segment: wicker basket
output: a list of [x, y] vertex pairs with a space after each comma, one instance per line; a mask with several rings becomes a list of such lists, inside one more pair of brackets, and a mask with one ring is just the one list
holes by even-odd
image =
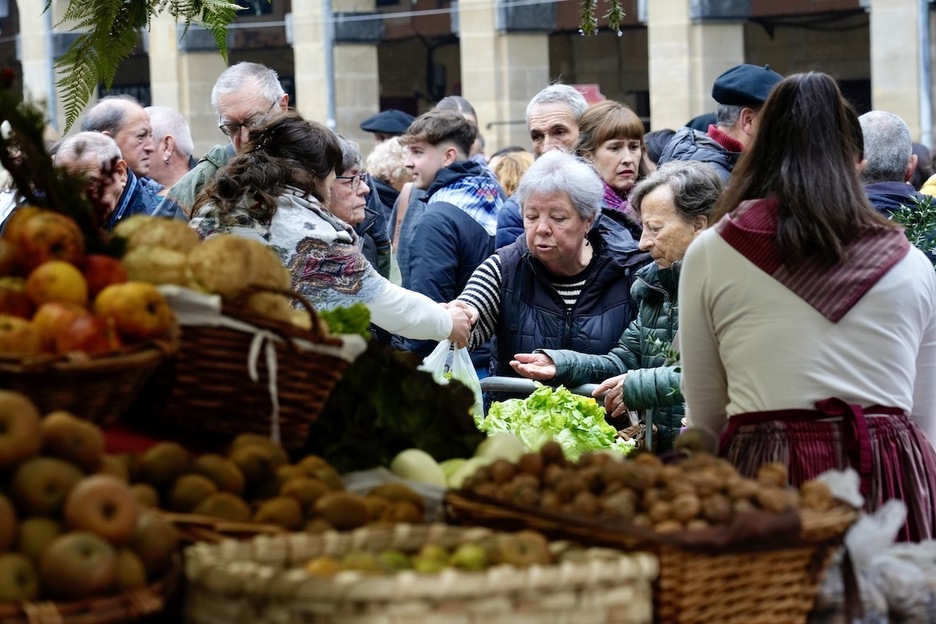
[[181, 558], [177, 557], [171, 570], [161, 579], [145, 588], [110, 596], [94, 597], [82, 600], [69, 602], [43, 602], [14, 604], [0, 603], [0, 624], [117, 624], [136, 621], [149, 615], [162, 612], [178, 588], [182, 575], [182, 567]]
[[647, 551], [657, 555], [661, 571], [654, 585], [654, 622], [665, 624], [803, 624], [812, 608], [825, 568], [848, 528], [858, 518], [855, 510], [843, 507], [822, 514], [806, 511], [802, 514], [799, 536], [781, 548], [750, 548], [732, 551], [688, 550], [663, 543], [665, 534], [655, 538], [653, 532], [517, 507], [461, 491], [447, 493], [445, 500], [446, 511], [451, 521], [508, 530], [532, 528], [558, 539], [571, 539], [586, 544], [617, 548], [630, 552]]
[[343, 572], [331, 578], [314, 577], [301, 568], [316, 555], [340, 556], [352, 550], [378, 551], [391, 548], [413, 553], [429, 542], [451, 547], [491, 534], [487, 529], [467, 529], [441, 525], [398, 525], [391, 527], [367, 528], [345, 533], [329, 532], [322, 535], [294, 534], [284, 537], [259, 537], [247, 542], [228, 541], [215, 545], [200, 543], [186, 549], [186, 570], [189, 586], [185, 610], [187, 621], [196, 624], [286, 623], [308, 624], [534, 624], [649, 624], [651, 620], [651, 582], [657, 571], [656, 559], [649, 555], [627, 555], [609, 550], [585, 551], [579, 559], [569, 558], [553, 565], [524, 568], [497, 566], [481, 573], [449, 569], [436, 574], [420, 574], [410, 571], [387, 575], [367, 575], [357, 572]]
[[175, 335], [168, 339], [140, 344], [115, 352], [92, 356], [76, 353], [59, 356], [40, 356], [28, 359], [0, 357], [0, 388], [17, 391], [29, 396], [43, 414], [56, 410], [65, 410], [103, 427], [112, 424], [122, 417], [160, 364], [173, 356], [178, 348], [178, 337]]
[[290, 324], [272, 320], [240, 305], [226, 303], [208, 321], [204, 315], [186, 315], [176, 304], [180, 292], [191, 298], [193, 292], [177, 287], [160, 287], [174, 307], [181, 326], [181, 340], [177, 358], [163, 369], [154, 381], [155, 393], [169, 399], [161, 410], [163, 419], [184, 429], [226, 437], [248, 432], [269, 435], [291, 450], [301, 446], [332, 390], [351, 361], [367, 347], [360, 336], [328, 336], [322, 329], [312, 305], [297, 293], [272, 289], [256, 289], [280, 293], [301, 301], [311, 318], [311, 332]]

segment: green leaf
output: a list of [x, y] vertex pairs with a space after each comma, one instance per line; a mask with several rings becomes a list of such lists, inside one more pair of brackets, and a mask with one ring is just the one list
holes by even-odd
[[911, 205], [902, 205], [891, 213], [890, 218], [903, 225], [905, 234], [910, 242], [919, 249], [931, 255], [936, 254], [936, 198], [927, 195], [921, 200], [913, 196]]
[[[211, 32], [226, 63], [227, 59], [226, 39], [227, 29], [240, 7], [229, 0], [70, 0], [59, 26], [64, 23], [73, 24], [70, 31], [81, 33], [55, 65], [61, 74], [57, 84], [62, 93], [63, 108], [65, 116], [65, 134], [71, 129], [99, 84], [111, 87], [121, 62], [130, 56], [136, 47], [139, 30], [151, 27], [152, 19], [165, 11], [188, 26], [193, 23], [201, 25]], [[45, 11], [50, 10], [51, 0], [46, 0]]]

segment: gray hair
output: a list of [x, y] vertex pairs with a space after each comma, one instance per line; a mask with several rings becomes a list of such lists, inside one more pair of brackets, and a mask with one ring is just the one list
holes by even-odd
[[342, 152], [342, 159], [340, 164], [335, 171], [336, 175], [344, 175], [345, 172], [355, 167], [361, 165], [362, 159], [361, 153], [357, 143], [338, 134], [337, 138]]
[[746, 107], [738, 105], [718, 104], [716, 108], [716, 123], [721, 126], [728, 127], [734, 126], [739, 121], [741, 109]]
[[474, 108], [467, 99], [461, 96], [454, 95], [452, 96], [447, 96], [438, 102], [434, 108], [436, 110], [448, 110], [456, 112], [463, 115], [470, 114], [473, 118], [477, 119], [477, 115]]
[[888, 181], [905, 181], [906, 172], [912, 152], [912, 140], [908, 126], [901, 117], [889, 112], [876, 110], [860, 115], [859, 120], [864, 140], [864, 155], [867, 162], [861, 173], [862, 180], [867, 184]]
[[409, 172], [405, 167], [405, 162], [409, 151], [400, 142], [399, 137], [392, 137], [376, 145], [366, 159], [366, 168], [371, 175], [392, 185], [395, 181], [411, 179]]
[[535, 161], [523, 176], [515, 194], [521, 207], [532, 194], [554, 195], [560, 193], [565, 193], [580, 216], [587, 221], [599, 213], [604, 190], [601, 180], [594, 168], [585, 160], [558, 150], [554, 150], [545, 153]]
[[128, 105], [133, 104], [141, 106], [138, 100], [128, 95], [122, 94], [104, 97], [90, 109], [82, 120], [80, 126], [80, 131], [108, 132], [112, 135], [116, 135], [122, 126], [125, 118]]
[[61, 166], [78, 163], [93, 158], [99, 163], [101, 170], [113, 168], [114, 163], [123, 158], [121, 152], [115, 141], [109, 136], [96, 131], [82, 131], [65, 139], [59, 144], [54, 157], [54, 164]]
[[245, 87], [252, 78], [257, 82], [261, 94], [273, 104], [285, 93], [276, 71], [264, 65], [247, 61], [243, 61], [229, 67], [221, 73], [212, 90], [211, 97], [211, 104], [216, 113], [220, 114], [218, 110], [218, 99], [220, 95], [235, 93]]
[[157, 143], [167, 136], [172, 136], [180, 154], [187, 159], [194, 153], [194, 145], [189, 125], [182, 114], [172, 108], [163, 106], [149, 106], [144, 109], [149, 115], [153, 134], [154, 142]]
[[677, 213], [686, 221], [690, 221], [696, 216], [709, 217], [723, 189], [724, 185], [720, 175], [712, 165], [696, 161], [669, 161], [634, 186], [629, 195], [629, 201], [632, 208], [639, 214], [641, 203], [647, 194], [662, 186], [667, 186], [672, 190]]
[[565, 105], [572, 113], [577, 121], [589, 106], [585, 98], [579, 91], [568, 85], [557, 83], [548, 86], [536, 94], [530, 101], [527, 107], [525, 118], [528, 126], [531, 112], [535, 106], [549, 104], [560, 104]]

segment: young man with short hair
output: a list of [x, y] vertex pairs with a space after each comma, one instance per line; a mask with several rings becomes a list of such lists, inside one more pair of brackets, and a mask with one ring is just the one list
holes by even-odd
[[[477, 266], [493, 253], [497, 215], [503, 203], [501, 188], [484, 166], [469, 159], [470, 148], [478, 133], [476, 125], [454, 111], [433, 110], [417, 118], [401, 138], [401, 142], [410, 152], [404, 165], [412, 172], [415, 186], [426, 191], [422, 210], [408, 209], [403, 225], [411, 234], [405, 238], [401, 235], [399, 257], [403, 287], [420, 292], [438, 302], [447, 302], [456, 298]], [[479, 349], [471, 354], [476, 368], [485, 372], [489, 358], [489, 350]], [[426, 356], [433, 349], [433, 344], [405, 341], [402, 347]]]

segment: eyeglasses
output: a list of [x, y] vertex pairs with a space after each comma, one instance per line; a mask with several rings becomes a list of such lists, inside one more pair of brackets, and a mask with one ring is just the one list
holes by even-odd
[[239, 123], [233, 122], [219, 124], [219, 128], [224, 135], [230, 137], [241, 133], [242, 128], [254, 129], [262, 125], [267, 116], [277, 103], [278, 99], [273, 102], [265, 113], [252, 115], [243, 122]]
[[370, 177], [365, 171], [351, 176], [335, 176], [336, 180], [350, 181], [351, 190], [355, 192], [359, 189], [362, 182], [369, 188], [370, 186]]

